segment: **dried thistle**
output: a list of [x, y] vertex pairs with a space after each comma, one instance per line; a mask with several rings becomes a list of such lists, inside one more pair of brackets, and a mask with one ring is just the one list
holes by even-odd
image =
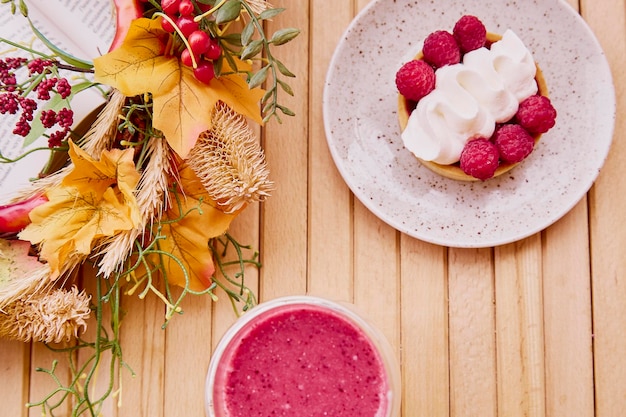
[[31, 342], [58, 343], [71, 340], [78, 337], [80, 333], [85, 331], [90, 313], [89, 303], [90, 297], [83, 291], [79, 293], [77, 287], [73, 287], [69, 290], [55, 289], [49, 292], [38, 292], [29, 297], [15, 301], [6, 307], [4, 312], [0, 312], [0, 336], [24, 342]]
[[248, 0], [247, 2], [249, 6], [256, 14], [260, 14], [267, 9], [272, 7], [270, 3], [265, 0]]
[[221, 101], [213, 109], [211, 129], [202, 133], [189, 155], [188, 164], [198, 177], [210, 196], [225, 213], [232, 213], [238, 211], [247, 204], [265, 199], [273, 188], [273, 183], [268, 178], [269, 174], [262, 149], [253, 132], [248, 125], [245, 117], [237, 113]]

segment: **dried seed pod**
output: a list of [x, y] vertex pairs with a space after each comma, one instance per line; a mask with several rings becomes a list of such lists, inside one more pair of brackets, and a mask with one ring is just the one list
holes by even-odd
[[269, 179], [269, 172], [267, 168], [263, 151], [257, 139], [247, 123], [245, 117], [237, 113], [222, 102], [218, 102], [213, 111], [211, 129], [202, 133], [189, 155], [187, 162], [191, 168], [198, 177], [210, 196], [224, 213], [232, 213], [238, 211], [247, 204], [265, 199], [273, 188], [273, 183]]

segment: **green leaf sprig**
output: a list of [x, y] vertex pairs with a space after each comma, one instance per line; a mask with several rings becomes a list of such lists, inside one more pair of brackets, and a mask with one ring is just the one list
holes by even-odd
[[[261, 62], [260, 69], [248, 72], [247, 82], [250, 88], [258, 87], [265, 83], [266, 92], [261, 101], [263, 121], [267, 123], [273, 116], [280, 124], [281, 120], [280, 114], [294, 117], [294, 112], [286, 106], [279, 103], [279, 94], [281, 90], [293, 97], [294, 91], [285, 79], [296, 77], [272, 52], [273, 47], [284, 45], [298, 36], [301, 30], [295, 28], [281, 28], [269, 36], [265, 33], [264, 22], [282, 13], [285, 8], [268, 8], [257, 14], [247, 0], [227, 0], [218, 3], [214, 9], [213, 16], [214, 20], [205, 20], [206, 25], [213, 36], [219, 39], [224, 53], [217, 64], [216, 74], [220, 73], [224, 58], [231, 68], [237, 69], [233, 56], [245, 61], [254, 60]], [[244, 15], [250, 17], [240, 33], [225, 33], [224, 27], [238, 19], [245, 19]]]

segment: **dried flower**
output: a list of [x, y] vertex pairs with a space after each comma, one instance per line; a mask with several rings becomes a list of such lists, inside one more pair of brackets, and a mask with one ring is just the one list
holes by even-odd
[[269, 179], [269, 173], [265, 161], [264, 154], [258, 141], [243, 116], [235, 112], [222, 102], [218, 102], [213, 111], [211, 129], [202, 133], [189, 155], [188, 164], [201, 181], [211, 197], [225, 213], [234, 213], [249, 203], [260, 201], [267, 197], [273, 188], [273, 183]]
[[84, 291], [79, 293], [77, 287], [73, 287], [69, 290], [55, 289], [49, 292], [39, 292], [16, 301], [5, 307], [4, 311], [0, 313], [0, 336], [25, 342], [59, 343], [63, 341], [69, 341], [79, 336], [87, 327], [87, 320], [90, 314], [89, 302], [90, 298]]
[[105, 106], [92, 125], [91, 129], [86, 133], [83, 139], [84, 143], [82, 147], [91, 157], [99, 157], [103, 151], [111, 148], [114, 140], [119, 121], [119, 116], [126, 101], [126, 97], [116, 89], [112, 89], [107, 102]]
[[[38, 179], [20, 192], [15, 201], [43, 195], [47, 201], [29, 210], [23, 226], [5, 232], [0, 240], [0, 336], [25, 342], [70, 343], [62, 348], [73, 362], [79, 349], [90, 347], [79, 367], [70, 366], [70, 378], [60, 378], [52, 369], [37, 368], [54, 379], [64, 397], [58, 402], [54, 393], [26, 406], [41, 407], [43, 414], [55, 415], [69, 401], [72, 415], [100, 415], [104, 399], [119, 392], [111, 389], [101, 398], [90, 397], [102, 358], [109, 357], [112, 371], [126, 368], [120, 341], [121, 298], [136, 293], [142, 299], [151, 291], [166, 304], [166, 326], [187, 294], [208, 294], [216, 301], [215, 289], [224, 290], [236, 311], [243, 303], [243, 312], [256, 303], [256, 298], [243, 281], [247, 265], [260, 266], [256, 251], [237, 242], [227, 231], [231, 223], [248, 204], [264, 200], [273, 188], [261, 144], [247, 122], [262, 124], [280, 113], [291, 117], [295, 113], [279, 103], [279, 92], [294, 95], [286, 79], [295, 76], [273, 54], [274, 49], [298, 36], [299, 29], [285, 28], [267, 34], [265, 22], [284, 12], [284, 8], [274, 8], [265, 0], [200, 2], [187, 12], [177, 5], [172, 14], [158, 1], [128, 1], [130, 24], [118, 32], [108, 52], [92, 61], [77, 59], [34, 31], [51, 53], [36, 51], [11, 40], [0, 41], [30, 52], [31, 59], [0, 58], [0, 113], [19, 118], [14, 133], [25, 137], [24, 144], [48, 137], [50, 160]], [[97, 325], [94, 345], [87, 340], [75, 341], [86, 328], [90, 312], [90, 295], [67, 284], [75, 269], [96, 263], [97, 269], [93, 294], [93, 304]], [[75, 94], [89, 88], [108, 93], [108, 100], [98, 115], [92, 114], [73, 131], [74, 114], [71, 106]], [[13, 15], [18, 10], [28, 18], [28, 9], [21, 0], [7, 0]], [[183, 15], [196, 28], [187, 34], [178, 18]], [[27, 156], [31, 151], [12, 159], [0, 155], [0, 163], [13, 163]], [[237, 262], [227, 257], [226, 249], [235, 251]], [[103, 314], [109, 317], [110, 330], [104, 328]], [[210, 40], [209, 49], [199, 52], [206, 44], [196, 40]], [[66, 71], [86, 75], [65, 78]], [[33, 97], [45, 101], [39, 110]], [[186, 61], [184, 52], [191, 54], [191, 66]], [[169, 291], [176, 284], [182, 291]]]
[[272, 7], [270, 3], [265, 0], [248, 0], [248, 4], [253, 11], [257, 14], [259, 14], [268, 9]]
[[143, 232], [145, 227], [151, 225], [161, 217], [164, 206], [168, 201], [167, 195], [168, 179], [172, 172], [169, 159], [170, 151], [166, 141], [161, 138], [151, 138], [146, 145], [149, 158], [146, 167], [142, 173], [138, 186], [136, 197], [142, 216], [147, 221], [141, 227], [122, 232], [104, 242], [96, 255], [103, 255], [99, 263], [100, 271], [107, 278], [119, 268], [132, 252], [135, 240]]
[[[0, 314], [9, 305], [13, 303], [17, 300], [27, 298], [29, 294], [36, 292], [44, 291], [51, 283], [49, 279], [50, 272], [50, 268], [48, 264], [42, 264], [39, 267], [32, 270], [24, 276], [16, 276], [16, 274], [9, 270], [7, 275], [11, 277], [6, 281], [0, 280]], [[0, 259], [3, 255], [0, 250]]]
[[51, 268], [52, 278], [56, 278], [63, 274], [65, 265], [77, 257], [85, 259], [100, 240], [114, 235], [124, 230], [131, 230], [141, 224], [141, 214], [133, 191], [140, 177], [135, 168], [132, 149], [104, 151], [99, 161], [92, 159], [87, 153], [70, 142], [69, 154], [75, 168], [66, 175], [59, 187], [48, 190], [46, 194], [49, 201], [32, 210], [30, 216], [32, 223], [19, 233], [18, 238], [39, 245], [39, 257], [48, 262]]
[[[113, 89], [110, 94], [107, 103], [94, 121], [89, 130], [80, 141], [81, 147], [87, 154], [93, 158], [100, 157], [103, 151], [111, 149], [115, 136], [119, 121], [119, 116], [127, 98], [117, 90]], [[43, 194], [51, 188], [58, 187], [66, 176], [75, 168], [71, 162], [57, 171], [32, 183], [16, 194], [15, 201], [28, 198], [37, 195]]]

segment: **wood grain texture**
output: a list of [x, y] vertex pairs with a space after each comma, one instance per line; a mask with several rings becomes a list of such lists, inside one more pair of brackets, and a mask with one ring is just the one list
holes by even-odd
[[24, 417], [28, 414], [25, 405], [28, 401], [29, 367], [30, 367], [30, 345], [14, 341], [9, 341], [0, 339], [0, 375], [2, 375], [3, 388], [0, 392], [0, 398], [3, 405], [3, 413], [8, 416]]
[[274, 120], [264, 128], [264, 147], [269, 169], [277, 184], [272, 196], [263, 207], [260, 247], [263, 265], [261, 273], [262, 278], [259, 290], [261, 299], [268, 299], [291, 294], [301, 294], [306, 292], [308, 241], [308, 169], [309, 105], [310, 95], [308, 74], [311, 65], [309, 59], [310, 38], [309, 26], [310, 12], [308, 3], [303, 2], [297, 7], [293, 7], [284, 0], [275, 3], [276, 7], [284, 6], [287, 10], [269, 22], [266, 27], [267, 33], [273, 33], [276, 29], [286, 27], [296, 27], [301, 29], [301, 34], [293, 41], [281, 47], [281, 61], [298, 77], [288, 81], [298, 96], [290, 97], [285, 94], [281, 96], [286, 106], [296, 113], [296, 117], [282, 116], [283, 121], [280, 125]]
[[[309, 149], [308, 194], [309, 203], [308, 212], [308, 277], [307, 290], [309, 294], [351, 300], [354, 292], [352, 276], [354, 259], [352, 247], [353, 235], [352, 197], [350, 192], [335, 166], [326, 141], [322, 112], [323, 90], [327, 71], [334, 49], [327, 46], [338, 43], [343, 32], [353, 17], [353, 9], [350, 2], [334, 2], [333, 13], [328, 13], [328, 3], [319, 1], [310, 3], [310, 31], [317, 36], [312, 37], [309, 52], [311, 62], [310, 81], [311, 88], [308, 115], [310, 119]], [[324, 36], [318, 37], [321, 32]]]
[[442, 247], [423, 242], [404, 235], [401, 238], [401, 337], [402, 353], [401, 357], [403, 392], [403, 416], [431, 416], [446, 417], [450, 415], [450, 378], [448, 312], [447, 250]]
[[121, 375], [122, 391], [120, 401], [121, 407], [118, 411], [118, 417], [145, 416], [164, 417], [165, 363], [165, 333], [161, 327], [165, 319], [165, 308], [162, 301], [150, 293], [146, 298], [140, 299], [135, 295], [123, 299], [122, 308], [127, 312], [133, 312], [124, 316], [121, 333], [121, 343], [123, 347], [124, 359], [133, 371], [134, 375], [124, 370]]
[[593, 30], [605, 51], [612, 71], [617, 101], [617, 113], [614, 138], [608, 158], [590, 194], [589, 201], [589, 219], [591, 252], [593, 324], [595, 413], [597, 417], [626, 416], [626, 330], [624, 319], [626, 315], [626, 258], [623, 253], [626, 246], [626, 196], [626, 179], [620, 174], [626, 162], [626, 143], [624, 135], [626, 128], [626, 75], [623, 70], [626, 65], [626, 4], [623, 0], [603, 0], [599, 2], [583, 0], [581, 6], [582, 14]]
[[[49, 395], [59, 387], [59, 384], [47, 373], [39, 371], [38, 368], [49, 371], [53, 370], [53, 365], [54, 361], [58, 361], [55, 371], [56, 378], [65, 386], [69, 385], [70, 378], [69, 357], [65, 354], [59, 354], [52, 351], [47, 347], [39, 342], [31, 344], [30, 358], [32, 363], [37, 365], [29, 367], [29, 392], [28, 403], [36, 404], [47, 399]], [[71, 409], [71, 403], [65, 403], [55, 410], [58, 414], [64, 414], [68, 415]], [[38, 417], [42, 415], [42, 409], [39, 406], [28, 409], [28, 417]], [[59, 391], [50, 398], [50, 403], [55, 404], [55, 401], [59, 401], [62, 394]]]
[[591, 308], [589, 264], [588, 230], [579, 218], [586, 218], [586, 204], [583, 202], [578, 205], [560, 221], [546, 231], [544, 250], [543, 281], [546, 373], [547, 415], [566, 415], [593, 416], [594, 408]]
[[491, 417], [497, 415], [495, 322], [493, 258], [491, 249], [456, 249], [449, 249], [448, 268], [450, 376], [450, 416], [455, 417]]
[[495, 248], [494, 262], [495, 271], [496, 329], [498, 415], [510, 417], [542, 417], [546, 415], [545, 404], [545, 377], [543, 297], [541, 235], [535, 235], [519, 242]]

